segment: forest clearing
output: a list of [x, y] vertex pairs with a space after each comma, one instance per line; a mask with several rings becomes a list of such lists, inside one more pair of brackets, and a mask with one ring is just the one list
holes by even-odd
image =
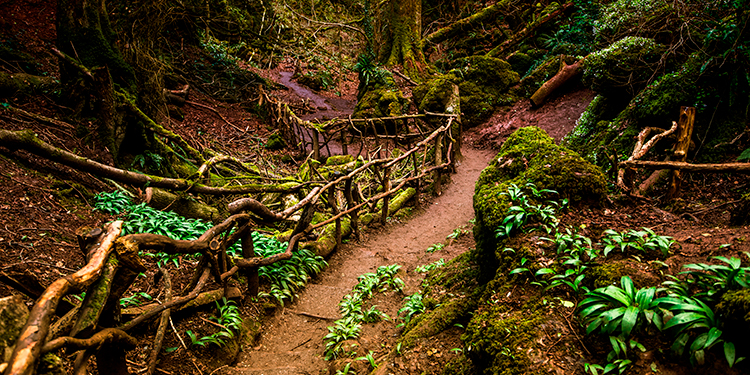
[[370, 0], [238, 1], [0, 0], [0, 311], [0, 371], [5, 375], [58, 374], [425, 374], [744, 374], [750, 369], [750, 177], [750, 5], [738, 0], [414, 1]]

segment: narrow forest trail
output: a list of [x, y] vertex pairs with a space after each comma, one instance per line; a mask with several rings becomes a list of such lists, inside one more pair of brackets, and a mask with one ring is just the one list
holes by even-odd
[[[389, 292], [377, 295], [373, 302], [392, 318], [396, 317], [404, 296], [418, 291], [423, 275], [414, 273], [414, 267], [434, 262], [442, 258], [447, 261], [467, 250], [466, 242], [449, 244], [439, 251], [429, 253], [425, 250], [435, 243], [447, 243], [446, 236], [462, 226], [469, 226], [474, 214], [472, 200], [475, 183], [482, 169], [486, 167], [492, 155], [489, 151], [479, 150], [467, 146], [462, 150], [464, 157], [442, 195], [425, 204], [403, 223], [392, 223], [376, 231], [370, 230], [361, 241], [347, 244], [329, 259], [330, 266], [306, 287], [295, 302], [279, 311], [264, 324], [260, 340], [254, 348], [246, 347], [235, 367], [224, 369], [222, 373], [254, 375], [317, 374], [325, 373], [330, 364], [323, 359], [325, 345], [323, 338], [328, 332], [327, 327], [340, 317], [337, 304], [357, 283], [357, 277], [368, 272], [374, 272], [378, 266], [398, 264], [403, 268], [399, 276], [406, 282], [404, 293]], [[365, 325], [358, 343], [364, 354], [371, 350], [380, 355], [395, 342], [398, 322], [391, 321]]]

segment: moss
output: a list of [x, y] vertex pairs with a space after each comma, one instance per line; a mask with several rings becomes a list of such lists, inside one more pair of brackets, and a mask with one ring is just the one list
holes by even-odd
[[285, 148], [287, 145], [285, 141], [280, 134], [281, 133], [274, 133], [269, 137], [267, 143], [266, 141], [265, 148], [266, 148], [270, 150], [277, 150]]
[[494, 277], [495, 270], [499, 264], [495, 253], [500, 247], [493, 232], [504, 219], [509, 205], [507, 196], [502, 195], [512, 183], [523, 185], [527, 182], [533, 183], [539, 188], [556, 190], [561, 197], [569, 198], [573, 202], [585, 200], [596, 201], [606, 193], [606, 179], [599, 169], [583, 159], [575, 152], [558, 145], [542, 130], [536, 127], [526, 127], [518, 130], [509, 137], [489, 166], [483, 170], [476, 184], [474, 198], [474, 207], [477, 218], [474, 234], [477, 245], [477, 258], [481, 268], [481, 276], [484, 281]]
[[327, 166], [341, 165], [353, 162], [355, 161], [354, 156], [350, 155], [334, 155], [327, 158], [326, 163]]
[[625, 37], [606, 48], [591, 54], [585, 59], [583, 66], [584, 70], [583, 81], [593, 89], [606, 95], [620, 92], [625, 89], [638, 91], [638, 85], [644, 83], [652, 76], [665, 49], [662, 45], [657, 44], [654, 40], [640, 37]]
[[476, 374], [476, 370], [471, 361], [465, 356], [461, 355], [447, 363], [443, 370], [441, 374], [444, 375], [471, 375]]
[[446, 108], [451, 98], [453, 86], [461, 81], [452, 74], [446, 74], [434, 78], [419, 85], [413, 89], [413, 99], [417, 107], [421, 111], [425, 111], [442, 113], [444, 111], [451, 112]]
[[393, 78], [388, 78], [387, 84], [379, 84], [366, 91], [358, 102], [352, 115], [353, 118], [364, 118], [383, 117], [398, 116], [404, 114], [408, 106], [408, 101], [403, 95], [393, 82]]
[[410, 348], [414, 346], [419, 339], [431, 337], [449, 328], [462, 319], [466, 318], [472, 310], [476, 309], [477, 303], [476, 298], [457, 298], [441, 304], [434, 310], [422, 314], [407, 325], [400, 341], [404, 348]]
[[62, 375], [67, 374], [63, 361], [60, 357], [54, 354], [50, 353], [45, 353], [42, 357], [38, 366], [37, 374], [42, 375]]
[[532, 65], [534, 61], [532, 57], [525, 53], [521, 52], [516, 52], [507, 58], [507, 62], [511, 65], [511, 69], [520, 75], [524, 75]]
[[506, 375], [527, 374], [532, 364], [527, 353], [536, 343], [540, 334], [538, 327], [545, 319], [545, 313], [540, 310], [541, 302], [532, 302], [515, 311], [503, 304], [486, 304], [476, 311], [467, 328], [465, 333], [462, 337], [467, 348], [468, 355], [476, 367], [485, 374], [501, 374]]
[[0, 362], [6, 362], [9, 360], [13, 347], [19, 336], [24, 325], [28, 319], [29, 311], [20, 296], [8, 296], [10, 297], [0, 298]]
[[631, 280], [634, 273], [635, 273], [633, 267], [624, 262], [618, 262], [610, 261], [610, 262], [599, 264], [595, 267], [590, 268], [586, 276], [593, 281], [593, 289], [604, 287], [611, 285], [615, 285], [619, 286], [620, 284], [621, 277], [625, 275], [631, 275]]

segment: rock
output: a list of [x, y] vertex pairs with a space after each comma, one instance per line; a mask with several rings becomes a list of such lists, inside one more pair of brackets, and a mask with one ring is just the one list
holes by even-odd
[[20, 296], [11, 296], [0, 299], [0, 352], [3, 356], [3, 362], [7, 362], [10, 358], [17, 339], [28, 318], [29, 310], [23, 302]]

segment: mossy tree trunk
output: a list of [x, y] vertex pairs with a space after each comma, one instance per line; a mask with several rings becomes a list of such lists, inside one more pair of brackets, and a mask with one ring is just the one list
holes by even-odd
[[100, 141], [110, 152], [113, 158], [117, 159], [120, 147], [126, 132], [125, 125], [116, 108], [113, 92], [114, 88], [113, 84], [123, 91], [131, 95], [136, 92], [136, 79], [134, 70], [123, 58], [115, 44], [117, 35], [111, 27], [106, 6], [104, 0], [60, 0], [58, 4], [57, 17], [57, 48], [70, 59], [63, 58], [60, 63], [61, 79], [70, 106], [74, 108], [77, 116], [97, 118], [95, 126]]
[[416, 81], [420, 81], [427, 65], [422, 49], [421, 40], [421, 22], [422, 4], [420, 0], [391, 0], [384, 4], [380, 14], [381, 36], [382, 42], [380, 50], [380, 61], [389, 66], [402, 65], [406, 74]]

